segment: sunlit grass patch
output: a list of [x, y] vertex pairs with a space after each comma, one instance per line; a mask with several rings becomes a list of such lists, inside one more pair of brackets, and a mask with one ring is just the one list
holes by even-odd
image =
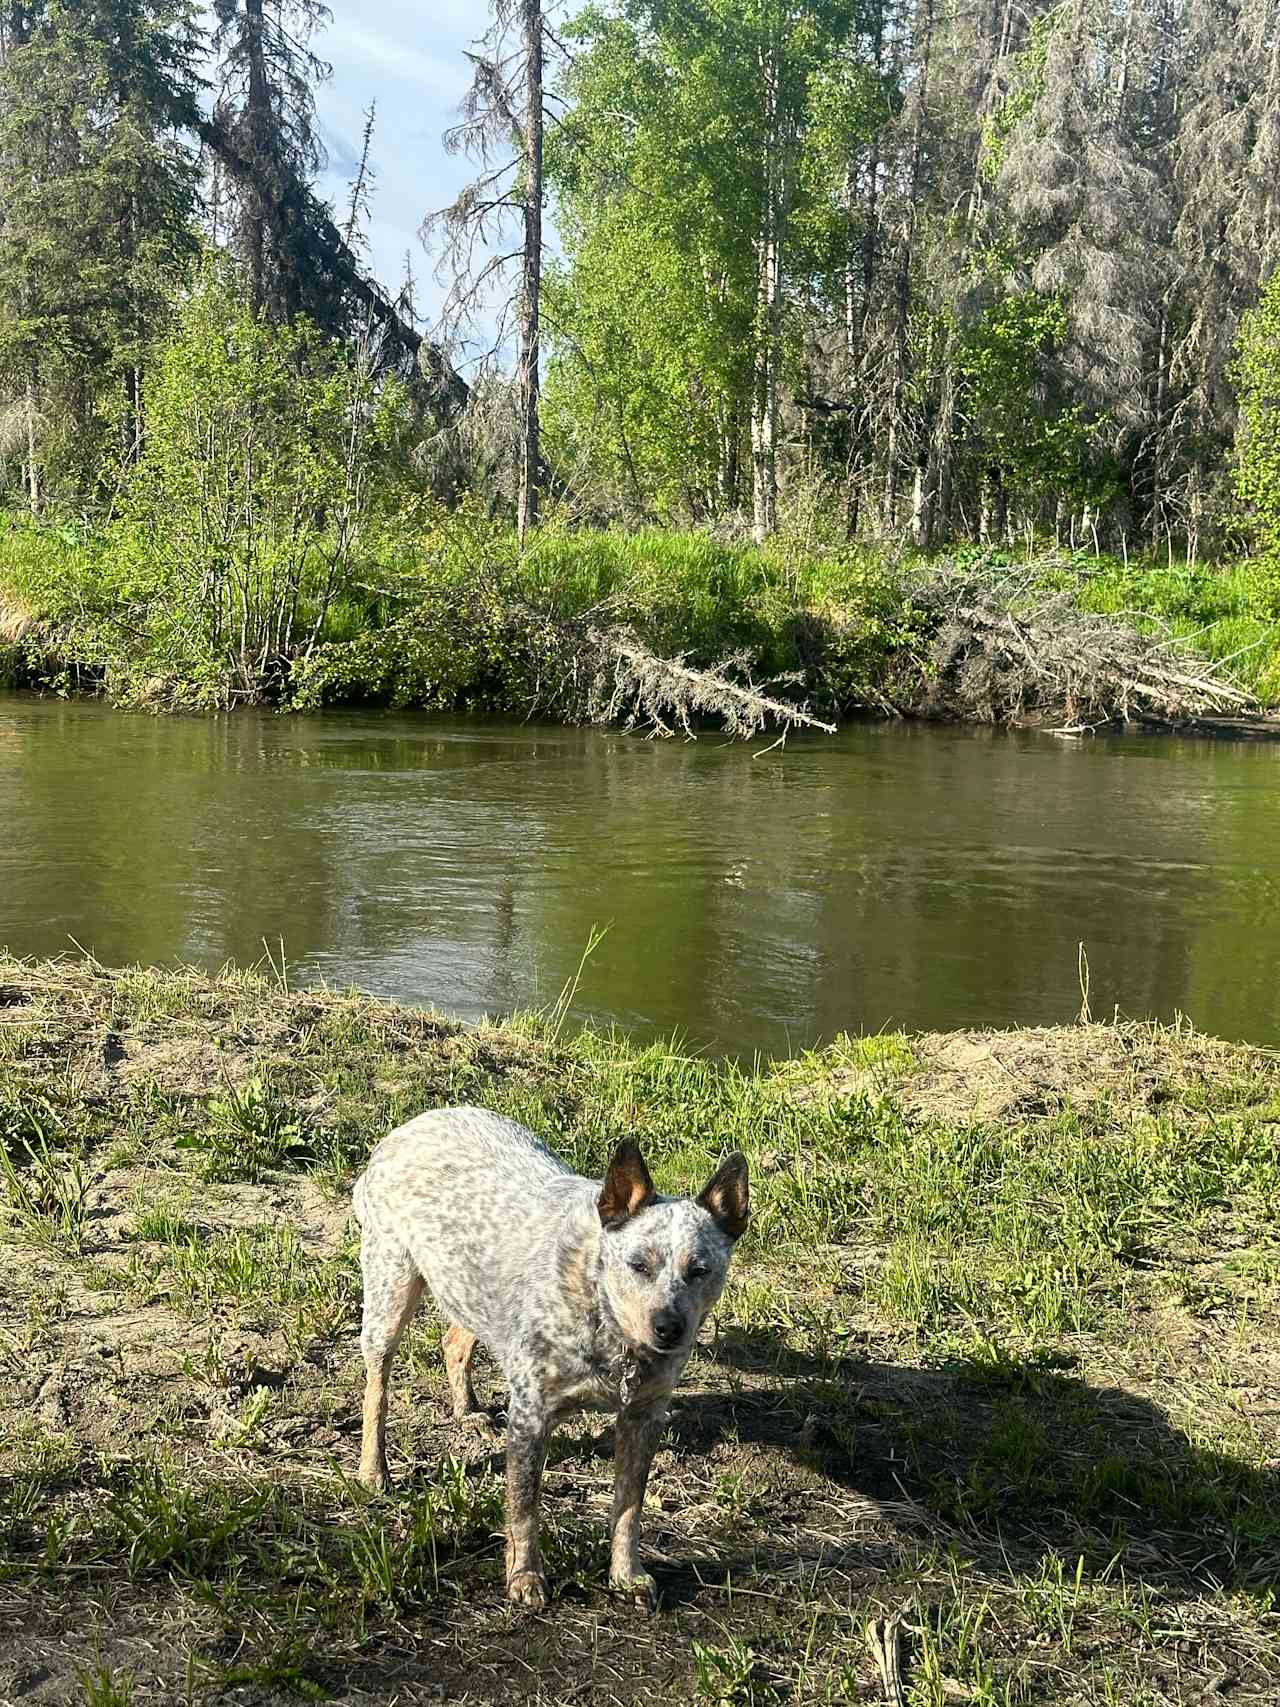
[[304, 1250], [296, 1232], [290, 1227], [255, 1226], [211, 1235], [197, 1225], [177, 1220], [159, 1251], [133, 1251], [124, 1273], [132, 1286], [148, 1293], [161, 1292], [191, 1309], [225, 1298], [259, 1299], [279, 1303], [319, 1301], [341, 1307], [352, 1306], [357, 1283], [349, 1263], [312, 1256]]
[[84, 1237], [89, 1175], [81, 1148], [72, 1140], [56, 1107], [43, 1096], [20, 1093], [0, 1096], [0, 1212], [20, 1237], [40, 1243], [50, 1243], [78, 1253]]

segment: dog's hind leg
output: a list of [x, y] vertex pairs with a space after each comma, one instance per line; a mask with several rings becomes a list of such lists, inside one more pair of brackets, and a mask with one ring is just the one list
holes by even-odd
[[451, 1322], [444, 1332], [442, 1342], [447, 1376], [451, 1394], [453, 1418], [457, 1421], [486, 1425], [490, 1423], [489, 1413], [479, 1405], [473, 1385], [471, 1371], [478, 1343], [477, 1336], [458, 1324]]
[[406, 1250], [394, 1239], [366, 1222], [363, 1232], [360, 1258], [363, 1277], [363, 1315], [361, 1347], [366, 1367], [360, 1481], [374, 1489], [386, 1488], [389, 1480], [385, 1439], [389, 1375], [394, 1355], [408, 1323], [422, 1296], [424, 1282]]

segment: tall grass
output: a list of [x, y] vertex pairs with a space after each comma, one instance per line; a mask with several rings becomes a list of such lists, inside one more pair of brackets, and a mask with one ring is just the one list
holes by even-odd
[[[700, 668], [745, 653], [758, 679], [795, 676], [794, 690], [827, 714], [843, 714], [890, 691], [909, 654], [927, 650], [930, 623], [912, 599], [919, 576], [946, 571], [946, 561], [931, 565], [896, 550], [865, 545], [813, 552], [781, 540], [763, 548], [661, 529], [572, 531], [552, 523], [522, 552], [511, 530], [469, 511], [439, 511], [379, 528], [367, 538], [359, 571], [333, 590], [312, 654], [294, 658], [271, 690], [299, 708], [353, 701], [555, 716], [571, 714], [559, 680], [569, 655], [557, 638], [567, 624], [627, 624], [658, 655], [685, 655]], [[118, 699], [136, 695], [139, 683], [170, 682], [163, 696], [181, 704], [200, 700], [198, 683], [183, 683], [175, 657], [128, 620], [130, 593], [100, 531], [78, 523], [43, 524], [0, 512], [0, 600], [34, 621], [39, 644], [28, 643], [29, 671], [50, 680], [62, 664], [99, 681]], [[1187, 644], [1267, 705], [1280, 704], [1280, 565], [1266, 558], [1229, 565], [1146, 565], [1077, 554], [1030, 564], [1032, 587], [1065, 594], [1084, 612], [1107, 615]], [[539, 627], [512, 626], [517, 613], [538, 612]]]

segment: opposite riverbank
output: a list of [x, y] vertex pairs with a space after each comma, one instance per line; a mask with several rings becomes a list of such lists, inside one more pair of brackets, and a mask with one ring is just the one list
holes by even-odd
[[293, 545], [288, 569], [186, 560], [176, 541], [163, 554], [133, 536], [0, 517], [0, 680], [61, 692], [99, 692], [116, 704], [201, 712], [261, 701], [296, 710], [354, 703], [621, 725], [665, 734], [711, 723], [738, 734], [809, 719], [827, 726], [867, 713], [1083, 728], [1130, 720], [1180, 725], [1211, 716], [1246, 720], [1280, 704], [1280, 580], [1269, 560], [1230, 565], [1140, 565], [1076, 551], [972, 549], [929, 561], [894, 550], [785, 541], [760, 549], [693, 533], [546, 529], [523, 551], [509, 531], [473, 517], [441, 515], [432, 523], [375, 534], [350, 561], [322, 533]]
[[[910, 1702], [1271, 1702], [1280, 1665], [1277, 1378], [1280, 1061], [1188, 1032], [1131, 1024], [853, 1040], [756, 1070], [563, 1028], [560, 1013], [472, 1027], [351, 994], [289, 990], [254, 973], [203, 975], [0, 960], [0, 1697], [34, 1702], [572, 1700], [747, 1702], [876, 1700], [884, 1695], [866, 1626], [895, 1617]], [[757, 1217], [655, 1468], [648, 1542], [665, 1605], [647, 1621], [602, 1590], [609, 1429], [589, 1418], [564, 1431], [548, 1478], [548, 1550], [558, 1598], [546, 1618], [514, 1612], [501, 1597], [500, 1459], [448, 1423], [434, 1315], [413, 1325], [394, 1406], [398, 1491], [373, 1503], [349, 1481], [359, 1432], [358, 1276], [345, 1195], [372, 1142], [412, 1110], [462, 1099], [519, 1117], [589, 1172], [622, 1132], [641, 1139], [662, 1188], [683, 1189], [734, 1143], [753, 1161]]]

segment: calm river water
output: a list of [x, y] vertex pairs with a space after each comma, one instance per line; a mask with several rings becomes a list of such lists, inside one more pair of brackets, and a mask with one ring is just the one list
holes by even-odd
[[1280, 1046], [1280, 746], [1132, 736], [1081, 741], [934, 726], [862, 725], [766, 753], [705, 736], [695, 744], [653, 742], [595, 731], [344, 712], [306, 720], [248, 713], [209, 721], [115, 714], [96, 704], [0, 695], [0, 944], [21, 955], [51, 956], [80, 943], [107, 963], [253, 961], [283, 938], [293, 980], [322, 979], [468, 1016], [553, 1000], [575, 970], [594, 924], [609, 928], [583, 974], [574, 1013], [735, 1053], [790, 1051], [840, 1031], [1064, 1021], [1078, 1011], [1077, 943], [1087, 945], [1094, 1014], [1186, 1015], [1203, 1030]]

